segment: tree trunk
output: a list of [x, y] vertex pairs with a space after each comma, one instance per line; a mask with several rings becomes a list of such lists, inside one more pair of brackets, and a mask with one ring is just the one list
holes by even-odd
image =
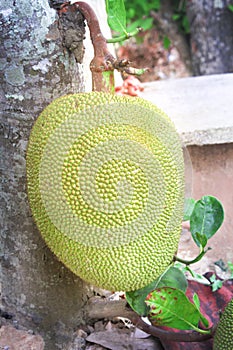
[[[0, 199], [1, 205], [1, 241], [0, 248], [1, 274], [0, 278], [2, 295], [0, 307], [5, 318], [11, 318], [14, 323], [40, 333], [45, 341], [45, 349], [66, 349], [72, 338], [74, 329], [82, 320], [83, 306], [87, 299], [88, 294], [92, 294], [92, 288], [65, 268], [54, 256], [45, 245], [33, 221], [28, 204], [26, 191], [25, 162], [26, 148], [31, 128], [35, 120], [44, 107], [57, 97], [69, 93], [84, 91], [83, 66], [75, 61], [74, 54], [69, 54], [62, 45], [61, 36], [57, 28], [56, 12], [48, 6], [48, 0], [30, 2], [26, 0], [6, 0], [0, 4], [1, 41], [0, 68], [1, 77], [0, 98], [1, 109], [0, 122], [0, 141], [1, 157], [0, 161], [1, 181]], [[101, 8], [101, 16], [104, 16], [104, 1], [92, 0], [91, 5]]]
[[191, 36], [191, 42], [192, 62], [194, 75], [201, 75], [233, 72], [233, 12], [227, 7], [233, 2], [229, 0], [195, 0], [193, 1], [187, 1], [187, 14], [190, 22]]
[[177, 49], [186, 67], [190, 74], [192, 73], [191, 58], [189, 44], [185, 36], [181, 31], [177, 22], [173, 20], [174, 10], [174, 0], [162, 0], [161, 3], [158, 19], [158, 24], [161, 30], [168, 36], [172, 43]]

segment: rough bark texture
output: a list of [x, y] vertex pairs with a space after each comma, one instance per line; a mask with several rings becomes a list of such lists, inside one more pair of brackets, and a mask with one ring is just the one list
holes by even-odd
[[191, 34], [191, 42], [192, 62], [194, 75], [199, 75], [225, 73], [233, 72], [233, 12], [227, 7], [233, 2], [229, 0], [195, 0], [193, 1], [187, 1], [187, 14], [190, 22]]
[[90, 287], [70, 272], [60, 263], [56, 259], [45, 245], [38, 232], [31, 216], [26, 194], [25, 161], [26, 149], [30, 131], [35, 119], [45, 106], [57, 97], [69, 93], [83, 91], [83, 73], [82, 66], [77, 64], [73, 55], [64, 50], [56, 21], [56, 12], [49, 7], [47, 0], [28, 1], [24, 0], [17, 1], [7, 0], [0, 4], [0, 21], [1, 31], [0, 72], [1, 76], [0, 99], [1, 110], [0, 121], [0, 148], [1, 156], [0, 161], [1, 181], [0, 198], [1, 208], [0, 235], [1, 239], [0, 248], [1, 274], [0, 278], [2, 297], [0, 307], [5, 318], [12, 318], [14, 324], [39, 332], [45, 339], [46, 349], [66, 349], [71, 340], [74, 328], [82, 319], [82, 307], [91, 291]]
[[155, 19], [155, 23], [161, 31], [165, 33], [170, 39], [172, 43], [177, 49], [186, 67], [190, 74], [192, 70], [191, 63], [191, 58], [189, 44], [185, 36], [181, 31], [177, 22], [173, 20], [174, 10], [174, 4], [173, 0], [161, 0], [161, 6], [158, 15], [154, 12], [152, 14]]

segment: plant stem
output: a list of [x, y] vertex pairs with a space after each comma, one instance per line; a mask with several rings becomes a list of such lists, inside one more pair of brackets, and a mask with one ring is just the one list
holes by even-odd
[[202, 258], [211, 248], [207, 248], [205, 251], [203, 247], [202, 247], [200, 252], [198, 256], [192, 260], [187, 260], [177, 257], [179, 256], [174, 256], [173, 262], [177, 261], [184, 264], [188, 266], [189, 265], [193, 264], [201, 260]]
[[116, 59], [114, 57], [109, 51], [107, 47], [107, 42], [102, 33], [100, 27], [98, 19], [94, 11], [88, 4], [84, 2], [78, 1], [74, 5], [83, 15], [87, 22], [90, 31], [90, 35], [94, 50], [94, 57], [90, 64], [90, 69], [92, 73], [92, 90], [97, 91], [114, 92], [114, 77], [113, 73], [114, 69], [113, 63]]
[[[65, 2], [58, 5], [54, 4], [50, 0], [50, 6], [55, 9], [56, 9], [60, 17], [64, 15], [66, 22], [68, 21], [72, 30], [72, 34], [75, 38], [74, 43], [72, 40], [72, 45], [65, 46], [69, 51], [74, 53], [77, 62], [81, 63], [83, 56], [83, 50], [73, 50], [73, 46], [77, 44], [77, 40], [81, 42], [83, 38], [78, 31], [78, 27], [77, 23], [74, 23], [75, 17], [69, 15], [78, 11], [86, 21], [90, 31], [90, 35], [94, 50], [94, 57], [90, 64], [90, 69], [92, 73], [92, 91], [101, 91], [115, 93], [114, 78], [114, 69], [127, 75], [141, 75], [148, 69], [137, 69], [130, 66], [130, 62], [125, 59], [118, 60], [109, 52], [106, 39], [101, 32], [99, 21], [94, 11], [87, 3], [80, 1], [70, 4], [70, 2]], [[63, 30], [63, 39], [65, 42], [71, 40], [65, 36], [68, 36], [65, 29]], [[126, 34], [125, 38], [131, 36], [131, 34]]]
[[[140, 316], [136, 314], [135, 317], [131, 317], [130, 319], [134, 325], [142, 330], [147, 333], [158, 338], [176, 342], [202, 342], [212, 338], [214, 330], [215, 329], [211, 329], [207, 331], [200, 330], [196, 331], [186, 331], [174, 332], [162, 329], [148, 324], [142, 320]], [[198, 332], [202, 331], [202, 333]]]
[[107, 39], [107, 43], [117, 43], [123, 41], [132, 37], [136, 35], [141, 31], [142, 31], [142, 28], [136, 28], [133, 32], [124, 34], [118, 37], [114, 37], [110, 39]]

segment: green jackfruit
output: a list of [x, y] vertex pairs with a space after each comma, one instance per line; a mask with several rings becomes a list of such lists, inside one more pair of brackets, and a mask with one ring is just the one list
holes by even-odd
[[34, 125], [30, 136], [27, 153], [27, 183], [30, 206], [36, 223], [46, 243], [59, 259], [76, 274], [91, 284], [110, 290], [135, 290], [143, 287], [159, 276], [171, 262], [178, 245], [183, 214], [184, 182], [184, 169], [182, 148], [179, 137], [170, 119], [161, 111], [151, 103], [139, 98], [124, 97], [100, 92], [91, 92], [64, 96], [53, 101], [40, 115]]
[[221, 317], [215, 333], [214, 336], [213, 350], [229, 350], [233, 349], [233, 298], [227, 305]]

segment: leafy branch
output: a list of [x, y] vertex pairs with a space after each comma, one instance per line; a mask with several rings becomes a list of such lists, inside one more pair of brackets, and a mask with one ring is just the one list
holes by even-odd
[[[215, 327], [210, 328], [207, 320], [200, 310], [200, 302], [198, 297], [195, 293], [192, 303], [185, 295], [188, 283], [184, 272], [189, 271], [195, 278], [195, 273], [191, 270], [189, 266], [199, 261], [208, 252], [210, 248], [205, 249], [208, 241], [217, 231], [220, 227], [224, 218], [224, 213], [222, 205], [214, 196], [205, 196], [198, 200], [190, 199], [186, 200], [184, 216], [184, 220], [190, 220], [190, 230], [193, 240], [200, 249], [199, 255], [191, 260], [184, 260], [175, 255], [173, 263], [176, 262], [175, 266], [171, 266], [157, 279], [149, 285], [139, 290], [130, 292], [126, 292], [126, 298], [129, 304], [134, 311], [141, 316], [147, 316], [154, 327], [165, 326], [182, 330], [188, 330], [192, 329], [196, 332], [206, 336], [212, 337], [214, 333]], [[205, 329], [199, 327], [199, 322], [203, 325]], [[197, 278], [198, 282], [201, 279]], [[169, 334], [168, 339], [171, 339]]]
[[187, 266], [195, 263], [201, 260], [202, 258], [211, 248], [209, 247], [205, 250], [208, 241], [218, 230], [222, 224], [224, 217], [224, 211], [222, 205], [215, 197], [211, 196], [203, 196], [201, 199], [195, 202], [195, 200], [190, 198], [186, 200], [185, 207], [184, 220], [190, 220], [190, 231], [193, 239], [196, 244], [200, 249], [199, 255], [190, 261], [184, 260], [176, 256], [174, 257], [174, 261], [181, 262]]

